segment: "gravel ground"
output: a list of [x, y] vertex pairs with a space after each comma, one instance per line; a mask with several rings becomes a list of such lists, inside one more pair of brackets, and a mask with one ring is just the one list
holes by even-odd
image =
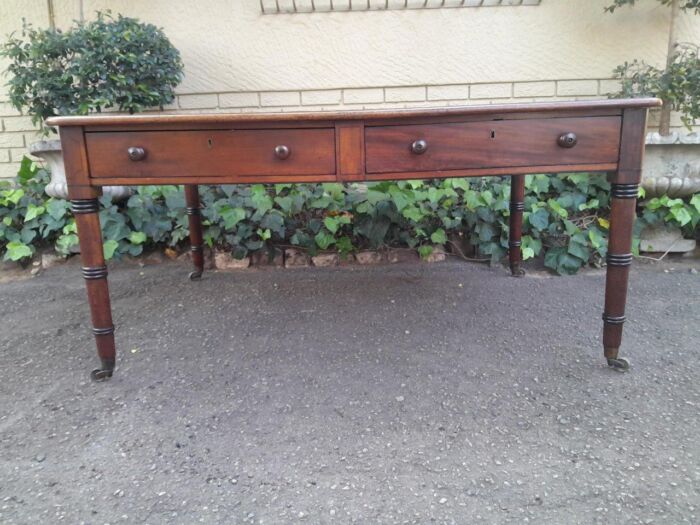
[[622, 355], [630, 356], [634, 369], [625, 375], [606, 368], [601, 352], [601, 319], [604, 273], [596, 270], [565, 279], [534, 272], [522, 279], [510, 279], [504, 269], [457, 263], [207, 273], [201, 282], [186, 281], [187, 267], [175, 262], [141, 268], [119, 264], [110, 274], [119, 356], [115, 378], [103, 384], [90, 383], [87, 373], [97, 364], [82, 279], [75, 261], [26, 280], [0, 284], [0, 522], [4, 524], [109, 523], [406, 523], [667, 524], [700, 523], [700, 265], [697, 261], [634, 265]]

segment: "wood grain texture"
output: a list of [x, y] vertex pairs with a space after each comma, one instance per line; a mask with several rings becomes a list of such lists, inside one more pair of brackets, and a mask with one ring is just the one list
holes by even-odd
[[[223, 177], [227, 176], [324, 175], [335, 173], [335, 129], [292, 129], [284, 130], [257, 130], [154, 132], [143, 132], [85, 133], [92, 179], [112, 177], [127, 178], [166, 178], [183, 173], [192, 176]], [[131, 147], [140, 147], [146, 151], [146, 159], [139, 161], [130, 160], [127, 151]], [[275, 148], [281, 145], [288, 147], [291, 153], [287, 159], [280, 159], [275, 154]]]
[[573, 110], [583, 112], [602, 109], [647, 108], [661, 106], [661, 100], [654, 98], [640, 98], [638, 99], [612, 99], [580, 101], [502, 104], [487, 104], [467, 106], [434, 107], [426, 108], [347, 111], [231, 114], [222, 113], [210, 114], [101, 115], [81, 116], [60, 116], [47, 119], [46, 125], [64, 127], [73, 126], [122, 125], [184, 123], [188, 126], [211, 123], [315, 121], [316, 120], [360, 120], [396, 118], [429, 117], [465, 115], [477, 115], [503, 113], [533, 113], [545, 111], [562, 111]]
[[[614, 163], [618, 160], [621, 121], [618, 117], [596, 117], [592, 118], [549, 119], [420, 125], [367, 127], [365, 132], [366, 152], [366, 169], [368, 173], [410, 172], [531, 165], [560, 165], [590, 163]], [[557, 143], [557, 139], [566, 132], [575, 132], [579, 142], [572, 148], [562, 148]], [[417, 140], [425, 140], [428, 146], [425, 153], [418, 154], [411, 152], [410, 145]]]
[[69, 199], [87, 199], [98, 197], [102, 194], [101, 188], [93, 186], [90, 177], [89, 166], [84, 136], [82, 128], [62, 128], [60, 131], [60, 137], [61, 143], [68, 189], [68, 195]]
[[647, 111], [644, 109], [628, 109], [623, 112], [621, 133], [622, 139], [620, 147], [619, 167], [610, 180], [617, 183], [639, 183], [641, 179], [641, 172], [645, 147]]
[[361, 122], [346, 123], [338, 124], [336, 128], [338, 167], [338, 180], [351, 182], [364, 180], [364, 126]]

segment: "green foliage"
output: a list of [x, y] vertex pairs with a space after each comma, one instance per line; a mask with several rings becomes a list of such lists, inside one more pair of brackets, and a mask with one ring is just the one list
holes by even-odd
[[[415, 248], [424, 259], [438, 246], [449, 249], [451, 237], [468, 231], [469, 241], [495, 265], [507, 254], [510, 188], [508, 177], [389, 182], [360, 185], [323, 184], [233, 185], [200, 188], [205, 243], [212, 247], [228, 250], [240, 258], [275, 245], [296, 245], [315, 255], [319, 250], [333, 250], [344, 256], [357, 250], [395, 246]], [[523, 225], [522, 249], [524, 260], [542, 256], [546, 266], [561, 274], [573, 274], [586, 264], [601, 264], [606, 254], [610, 188], [604, 176], [582, 173], [557, 176], [537, 175], [527, 176]], [[53, 246], [58, 253], [68, 255], [77, 244], [76, 225], [65, 201], [46, 197], [42, 192], [49, 175], [25, 158], [15, 187], [6, 186], [0, 190], [0, 252], [6, 260], [26, 261], [39, 248]], [[141, 186], [127, 201], [116, 205], [103, 197], [100, 214], [106, 259], [139, 255], [146, 248], [186, 245], [189, 234], [183, 189], [175, 186]], [[636, 230], [648, 224], [672, 223], [681, 226], [688, 236], [697, 235], [700, 221], [700, 193], [689, 199], [652, 198], [642, 207]]]
[[641, 221], [645, 224], [671, 223], [680, 227], [686, 237], [692, 237], [696, 232], [700, 223], [700, 193], [692, 196], [688, 201], [678, 198], [674, 199], [670, 198], [666, 195], [658, 198], [654, 198], [648, 201], [641, 215]]
[[635, 60], [631, 63], [626, 62], [614, 70], [615, 77], [621, 80], [621, 91], [615, 96], [624, 97], [654, 96], [660, 98], [674, 110], [680, 112], [684, 124], [690, 128], [700, 116], [700, 48], [693, 44], [678, 44], [676, 48], [673, 61], [668, 69], [663, 70], [647, 64], [641, 61]]
[[[614, 97], [633, 97], [654, 96], [662, 99], [664, 103], [664, 111], [679, 111], [683, 122], [689, 129], [700, 116], [700, 57], [698, 45], [690, 43], [676, 43], [667, 67], [662, 69], [649, 65], [642, 61], [636, 60], [622, 64], [614, 70], [614, 78], [621, 80], [621, 90]], [[700, 14], [700, 0], [680, 0], [680, 8], [685, 11], [692, 11], [696, 15]], [[612, 4], [606, 7], [604, 11], [612, 13], [618, 8], [626, 5], [633, 6], [636, 0], [613, 0]], [[670, 5], [673, 0], [659, 0], [662, 5]], [[662, 133], [666, 133], [662, 124]]]
[[56, 239], [63, 235], [63, 229], [74, 222], [67, 212], [68, 206], [65, 201], [48, 198], [43, 194], [43, 188], [49, 181], [48, 173], [34, 165], [26, 156], [22, 161], [17, 180], [18, 185], [13, 187], [6, 183], [0, 189], [0, 252], [5, 260], [20, 261], [32, 256], [38, 246], [49, 243], [48, 239]]
[[130, 113], [139, 112], [151, 107], [161, 107], [174, 99], [174, 87], [181, 81], [183, 66], [178, 52], [159, 28], [119, 14], [115, 19], [108, 13], [97, 13], [96, 20], [77, 24], [67, 31], [36, 29], [25, 22], [20, 39], [12, 35], [0, 50], [0, 55], [11, 61], [6, 72], [9, 76], [9, 98], [12, 105], [21, 111], [26, 108], [34, 123], [42, 125], [44, 120], [50, 116], [84, 114], [114, 107]]
[[[700, 14], [700, 0], [681, 0], [681, 6], [680, 4], [682, 10], [693, 10], [696, 14]], [[633, 6], [636, 2], [636, 0], [613, 0], [613, 3], [605, 8], [605, 12], [614, 12], [618, 8], [626, 5]], [[670, 5], [673, 0], [658, 0], [664, 5]]]

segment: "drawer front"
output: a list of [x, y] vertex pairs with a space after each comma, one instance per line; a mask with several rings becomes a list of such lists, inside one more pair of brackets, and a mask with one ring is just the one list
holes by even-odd
[[[618, 117], [591, 117], [586, 118], [530, 119], [521, 120], [366, 127], [365, 133], [367, 173], [418, 172], [422, 171], [527, 166], [545, 166], [608, 163], [617, 163], [622, 119]], [[575, 141], [562, 139], [562, 145], [558, 144], [560, 137], [571, 133], [575, 134]]]
[[107, 132], [85, 133], [91, 176], [97, 178], [132, 177], [216, 176], [256, 175], [260, 176], [309, 175], [327, 175], [335, 173], [335, 130], [318, 129], [246, 130]]

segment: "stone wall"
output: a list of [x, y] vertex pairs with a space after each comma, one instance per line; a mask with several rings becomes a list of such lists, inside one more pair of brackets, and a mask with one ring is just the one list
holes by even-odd
[[[71, 20], [92, 16], [95, 11], [108, 9], [161, 26], [183, 56], [186, 74], [175, 101], [166, 111], [283, 111], [347, 109], [603, 98], [618, 88], [610, 78], [615, 66], [636, 57], [661, 66], [665, 57], [669, 10], [655, 0], [639, 0], [634, 8], [623, 8], [612, 15], [602, 12], [610, 0], [465, 0], [463, 8], [455, 8], [462, 0], [418, 1], [352, 0], [352, 11], [343, 7], [349, 0], [334, 0], [335, 11], [285, 14], [290, 5], [302, 12], [311, 0], [279, 1], [281, 14], [269, 14], [272, 4], [254, 0], [209, 0], [202, 2], [183, 0], [53, 0], [53, 18], [48, 15], [47, 0], [1, 0], [0, 5], [0, 35], [20, 29], [22, 16], [41, 27], [67, 27]], [[0, 88], [0, 178], [13, 178], [23, 153], [35, 137], [31, 120], [14, 112]], [[683, 15], [680, 30], [682, 41], [700, 42], [700, 16]], [[676, 115], [673, 126], [681, 127]], [[383, 1], [389, 9], [378, 9]]]

